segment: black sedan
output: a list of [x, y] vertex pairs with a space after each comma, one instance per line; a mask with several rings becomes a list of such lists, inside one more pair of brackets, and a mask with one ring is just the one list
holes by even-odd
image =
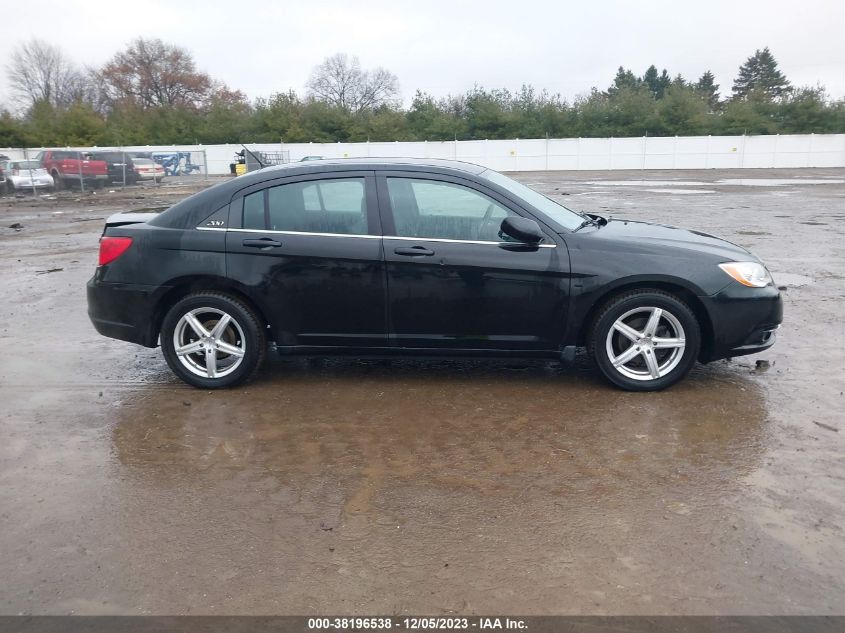
[[606, 379], [621, 388], [638, 391], [663, 389], [679, 381], [695, 363], [757, 352], [772, 346], [782, 315], [782, 300], [766, 267], [747, 250], [721, 239], [696, 231], [577, 213], [499, 173], [475, 165], [451, 161], [400, 159], [348, 159], [308, 162], [262, 169], [204, 190], [157, 215], [119, 214], [108, 220], [100, 244], [99, 265], [87, 288], [90, 319], [101, 334], [154, 348], [160, 342], [169, 367], [184, 381], [202, 388], [227, 387], [249, 379], [260, 365], [270, 340], [281, 354], [573, 358], [577, 347], [586, 347]]

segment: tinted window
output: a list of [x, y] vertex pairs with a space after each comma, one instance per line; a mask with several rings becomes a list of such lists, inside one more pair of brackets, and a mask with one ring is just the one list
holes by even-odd
[[498, 234], [502, 220], [513, 213], [483, 194], [467, 187], [445, 182], [403, 178], [387, 178], [388, 188], [396, 229], [396, 236], [497, 242], [502, 240]]
[[243, 228], [304, 232], [348, 234], [368, 234], [364, 178], [349, 178], [285, 184], [248, 195], [244, 199]]

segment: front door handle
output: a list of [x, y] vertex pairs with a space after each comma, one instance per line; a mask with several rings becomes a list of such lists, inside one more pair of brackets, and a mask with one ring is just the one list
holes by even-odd
[[434, 251], [426, 248], [422, 246], [415, 246], [413, 247], [401, 247], [395, 248], [394, 253], [398, 255], [407, 256], [430, 256], [434, 255]]
[[263, 249], [278, 247], [282, 247], [282, 243], [271, 238], [260, 238], [256, 239], [243, 239], [243, 246], [248, 247]]

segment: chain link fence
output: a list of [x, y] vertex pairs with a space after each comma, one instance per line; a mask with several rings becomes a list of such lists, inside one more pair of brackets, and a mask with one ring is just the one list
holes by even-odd
[[206, 150], [159, 147], [108, 148], [90, 147], [86, 148], [14, 148], [0, 150], [0, 195], [43, 195], [62, 190], [84, 191], [133, 187], [161, 186], [176, 182], [207, 180], [209, 176]]

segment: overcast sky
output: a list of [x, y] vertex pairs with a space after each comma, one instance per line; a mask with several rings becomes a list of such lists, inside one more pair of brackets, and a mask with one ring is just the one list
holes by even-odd
[[[6, 59], [16, 44], [33, 36], [60, 46], [79, 63], [98, 66], [134, 37], [157, 37], [192, 50], [199, 68], [252, 98], [291, 88], [302, 91], [312, 66], [337, 51], [357, 55], [365, 68], [383, 66], [398, 75], [404, 101], [408, 103], [418, 88], [439, 96], [464, 92], [474, 84], [515, 89], [525, 82], [571, 99], [595, 86], [605, 89], [620, 64], [641, 74], [651, 63], [692, 80], [711, 68], [724, 95], [728, 94], [738, 67], [754, 50], [768, 45], [793, 85], [824, 84], [833, 98], [845, 97], [845, 2], [838, 0], [769, 1], [677, 0], [671, 2], [583, 0], [578, 2], [522, 0], [472, 2], [456, 0], [380, 1], [299, 0], [295, 2], [247, 2], [239, 0], [191, 2], [64, 0], [60, 2], [41, 2], [37, 11], [19, 2], [2, 0], [0, 15], [0, 60]], [[0, 81], [0, 104], [9, 101], [4, 67]]]

